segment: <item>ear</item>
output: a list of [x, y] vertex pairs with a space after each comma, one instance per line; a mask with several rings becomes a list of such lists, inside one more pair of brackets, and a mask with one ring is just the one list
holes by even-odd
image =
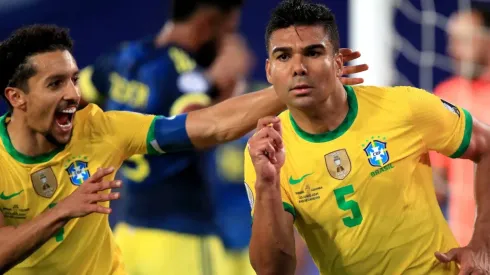
[[271, 68], [271, 64], [268, 58], [267, 60], [266, 58], [266, 62], [265, 67], [267, 80], [269, 83], [270, 84], [274, 84], [272, 83]]
[[7, 87], [5, 90], [5, 95], [8, 101], [9, 101], [13, 108], [25, 109], [26, 103], [26, 94], [20, 89], [11, 87]]
[[343, 60], [343, 55], [339, 52], [335, 54], [334, 57], [335, 68], [337, 77], [342, 77], [343, 75], [343, 69], [344, 65]]

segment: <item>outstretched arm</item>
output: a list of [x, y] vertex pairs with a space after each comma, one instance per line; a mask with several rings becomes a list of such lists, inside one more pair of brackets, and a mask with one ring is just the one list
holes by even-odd
[[275, 90], [271, 87], [260, 91], [236, 97], [210, 107], [195, 111], [189, 113], [186, 122], [186, 131], [191, 141], [196, 148], [206, 148], [221, 143], [237, 139], [253, 129], [259, 119], [266, 116], [277, 115], [287, 107], [277, 98]]
[[[253, 129], [259, 119], [267, 116], [276, 115], [287, 108], [277, 97], [273, 87], [269, 87], [260, 91], [244, 95], [227, 100], [214, 106], [189, 113], [186, 122], [186, 129], [189, 137], [193, 145], [198, 148], [204, 148], [237, 139]], [[345, 66], [343, 70], [344, 75], [359, 73], [367, 70], [368, 66], [365, 64], [353, 66]], [[360, 53], [347, 49], [340, 49], [345, 63], [356, 59], [360, 57]], [[364, 79], [360, 78], [341, 77], [341, 80], [344, 85], [353, 85], [362, 83]]]

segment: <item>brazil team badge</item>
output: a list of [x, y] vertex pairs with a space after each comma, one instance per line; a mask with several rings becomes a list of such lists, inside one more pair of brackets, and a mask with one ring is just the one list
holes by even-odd
[[329, 153], [324, 156], [327, 169], [330, 175], [331, 176], [336, 179], [341, 180], [345, 179], [349, 174], [351, 170], [351, 164], [350, 159], [345, 149], [342, 149]]
[[31, 179], [35, 192], [40, 196], [46, 198], [51, 198], [57, 190], [58, 184], [55, 176], [53, 171], [51, 167], [47, 167], [31, 174]]
[[387, 143], [379, 140], [370, 140], [364, 148], [364, 151], [368, 158], [368, 160], [371, 166], [377, 167], [381, 167], [385, 165], [389, 160], [389, 154], [387, 148]]
[[90, 177], [90, 173], [88, 169], [88, 163], [84, 161], [78, 160], [76, 160], [70, 164], [66, 170], [70, 178], [70, 180], [74, 185], [79, 186]]

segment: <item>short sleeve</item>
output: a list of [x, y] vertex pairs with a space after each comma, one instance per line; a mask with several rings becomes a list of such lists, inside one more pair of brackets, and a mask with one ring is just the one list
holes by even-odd
[[87, 108], [91, 109], [89, 114], [91, 121], [91, 126], [97, 128], [92, 130], [92, 132], [101, 134], [101, 138], [110, 143], [122, 152], [125, 158], [129, 157], [135, 154], [147, 154], [149, 150], [147, 145], [148, 141], [156, 116], [127, 111], [110, 111], [104, 112], [98, 106], [91, 104]]
[[[256, 175], [255, 171], [249, 152], [248, 148], [246, 148], [244, 154], [244, 182], [248, 197], [251, 208], [251, 214], [253, 217], [254, 209], [254, 204], [256, 196], [255, 189]], [[283, 186], [283, 184], [287, 183], [286, 179], [283, 177], [283, 173], [281, 173], [281, 196], [284, 210], [292, 214], [295, 219], [296, 215], [296, 212], [294, 208], [290, 198], [286, 190]]]
[[421, 135], [424, 142], [429, 150], [436, 151], [446, 156], [457, 158], [463, 155], [467, 149], [470, 143], [472, 131], [472, 117], [469, 112], [423, 90], [409, 87], [408, 88], [407, 99], [411, 112], [412, 123], [415, 130]]

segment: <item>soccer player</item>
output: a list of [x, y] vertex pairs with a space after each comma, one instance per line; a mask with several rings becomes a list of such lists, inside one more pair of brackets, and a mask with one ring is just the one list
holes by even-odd
[[[251, 57], [246, 46], [235, 34], [238, 24], [242, 0], [172, 0], [170, 17], [159, 34], [140, 40], [125, 42], [114, 51], [99, 57], [93, 65], [82, 70], [80, 80], [81, 96], [88, 101], [99, 103], [104, 110], [125, 110], [167, 116], [178, 115], [219, 102], [232, 94], [233, 90], [249, 70]], [[115, 240], [121, 249], [126, 269], [131, 274], [186, 274], [190, 275], [213, 274], [229, 274], [227, 259], [214, 218], [213, 198], [199, 168], [200, 155], [196, 150], [158, 156], [146, 155], [134, 155], [122, 164], [120, 174], [124, 187], [124, 200], [120, 200], [120, 218], [114, 229]]]
[[[296, 0], [288, 0], [279, 4], [272, 14], [266, 32], [267, 47], [269, 55], [266, 65], [267, 78], [273, 85], [281, 101], [287, 104], [288, 110], [280, 114], [280, 122], [259, 121], [256, 134], [249, 140], [249, 147], [245, 154], [245, 181], [252, 205], [253, 223], [250, 250], [251, 263], [258, 274], [294, 274], [295, 263], [293, 224], [304, 238], [321, 274], [458, 274], [457, 261], [461, 264], [460, 274], [483, 274], [489, 270], [490, 255], [487, 246], [489, 241], [490, 195], [490, 128], [472, 117], [467, 111], [442, 100], [425, 91], [409, 87], [358, 87], [344, 86], [336, 79], [342, 70], [342, 57], [338, 54], [339, 36], [333, 13], [325, 6]], [[435, 196], [428, 153], [431, 149], [455, 158], [468, 158], [478, 163], [475, 188], [478, 213], [472, 240], [468, 246], [459, 248], [438, 206]]]
[[[71, 54], [72, 42], [66, 31], [57, 27], [41, 26], [31, 26], [17, 30], [0, 45], [0, 86], [12, 111], [1, 118], [0, 129], [1, 144], [0, 155], [0, 272], [4, 272], [15, 266], [8, 274], [123, 274], [120, 252], [115, 243], [105, 214], [110, 213], [109, 205], [106, 201], [119, 198], [118, 193], [109, 193], [108, 189], [118, 187], [120, 183], [113, 180], [115, 171], [125, 159], [134, 154], [159, 154], [195, 148], [204, 148], [235, 139], [250, 131], [259, 117], [278, 113], [283, 107], [272, 90], [242, 96], [214, 106], [184, 115], [169, 118], [126, 112], [104, 112], [92, 103], [75, 114], [80, 98], [77, 85], [78, 68]], [[98, 167], [111, 167], [115, 168], [97, 170]], [[258, 105], [262, 111], [254, 110]]]
[[[161, 154], [185, 150], [202, 149], [239, 138], [252, 129], [259, 117], [276, 114], [285, 108], [271, 88], [232, 99], [211, 107], [168, 118], [121, 111], [104, 112], [93, 103], [76, 112], [80, 98], [78, 87], [78, 68], [71, 53], [72, 41], [66, 30], [53, 26], [41, 26], [35, 25], [19, 29], [0, 45], [0, 88], [12, 111], [0, 118], [0, 144], [0, 272], [4, 273], [13, 267], [7, 274], [124, 274], [120, 252], [115, 244], [106, 215], [111, 212], [107, 201], [119, 198], [119, 193], [107, 191], [120, 186], [120, 182], [112, 180], [117, 169], [125, 159], [135, 154]], [[270, 122], [278, 120], [271, 116]]]

